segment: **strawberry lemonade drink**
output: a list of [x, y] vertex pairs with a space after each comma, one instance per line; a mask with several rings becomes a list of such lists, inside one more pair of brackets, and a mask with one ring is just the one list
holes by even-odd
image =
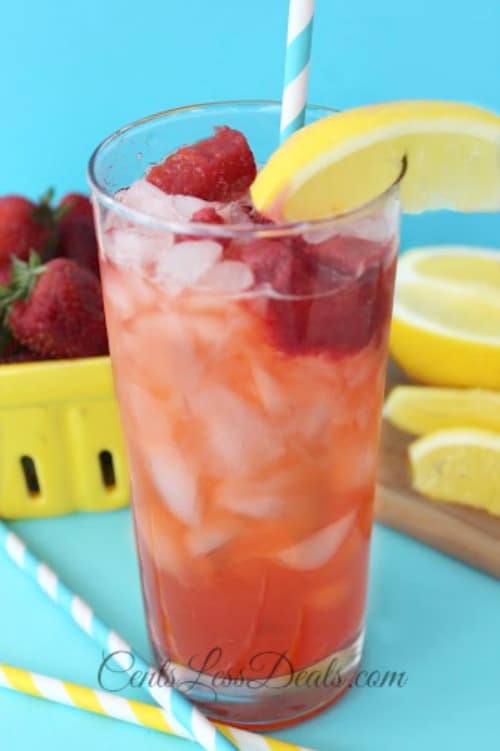
[[[278, 128], [279, 106], [271, 104], [227, 104], [177, 110], [132, 125], [106, 141], [94, 155], [91, 166], [110, 347], [132, 475], [134, 520], [149, 633], [156, 657], [167, 678], [215, 717], [250, 726], [280, 725], [319, 710], [343, 693], [357, 668], [361, 653], [380, 418], [399, 228], [399, 206], [397, 185], [366, 206], [341, 216], [297, 224], [278, 224], [254, 210], [248, 193], [258, 167], [270, 156]], [[310, 121], [326, 115], [326, 110], [310, 109]]]

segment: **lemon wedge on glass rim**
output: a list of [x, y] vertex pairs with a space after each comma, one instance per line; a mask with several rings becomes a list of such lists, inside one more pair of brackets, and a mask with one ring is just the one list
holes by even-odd
[[500, 116], [478, 107], [447, 101], [402, 101], [370, 105], [340, 112], [314, 122], [297, 131], [275, 151], [258, 175], [251, 188], [251, 196], [256, 209], [277, 221], [294, 221], [318, 219], [351, 210], [381, 195], [401, 174], [402, 164], [406, 160], [406, 171], [401, 183], [402, 210], [409, 212], [446, 208], [462, 211], [492, 211], [500, 208]]

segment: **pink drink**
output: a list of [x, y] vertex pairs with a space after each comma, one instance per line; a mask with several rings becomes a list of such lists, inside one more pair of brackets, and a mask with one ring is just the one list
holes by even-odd
[[[344, 689], [358, 664], [362, 640], [380, 416], [384, 383], [387, 337], [393, 290], [398, 228], [397, 194], [393, 191], [358, 213], [330, 222], [289, 229], [260, 223], [244, 199], [223, 202], [168, 194], [142, 179], [117, 197], [114, 210], [99, 212], [102, 275], [113, 366], [132, 472], [135, 525], [150, 636], [159, 664], [169, 661], [178, 685], [216, 717], [251, 726], [277, 725], [305, 716], [332, 702]], [[162, 216], [165, 226], [136, 220], [130, 209]], [[209, 224], [188, 225], [192, 216]]]

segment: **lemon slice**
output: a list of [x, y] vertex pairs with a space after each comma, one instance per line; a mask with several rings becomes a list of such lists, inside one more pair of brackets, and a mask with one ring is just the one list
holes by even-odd
[[438, 432], [415, 441], [409, 448], [409, 454], [414, 489], [433, 499], [464, 504], [485, 510], [493, 514], [500, 515], [500, 434], [487, 431], [468, 429], [457, 429]]
[[252, 200], [258, 210], [276, 220], [305, 220], [316, 219], [353, 209], [381, 195], [401, 174], [403, 159], [407, 158], [407, 169], [401, 184], [401, 193], [404, 210], [414, 212], [426, 209], [450, 208], [466, 211], [494, 210], [500, 208], [500, 118], [492, 112], [476, 107], [458, 103], [441, 101], [403, 101], [372, 105], [348, 110], [319, 120], [294, 133], [272, 156], [258, 175], [251, 189]]
[[500, 432], [500, 392], [496, 392], [477, 389], [453, 389], [411, 386], [397, 386], [391, 392], [384, 405], [384, 417], [397, 427], [409, 433], [423, 435], [436, 431], [466, 426]]
[[453, 386], [473, 386], [485, 388], [500, 389], [500, 251], [470, 247], [437, 246], [410, 250], [400, 258], [397, 276], [395, 300], [390, 340], [391, 354], [406, 373], [415, 380], [436, 385]]

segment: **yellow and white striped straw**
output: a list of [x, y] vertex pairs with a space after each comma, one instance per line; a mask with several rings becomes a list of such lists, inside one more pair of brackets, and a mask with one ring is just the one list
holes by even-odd
[[[153, 729], [167, 734], [178, 735], [169, 723], [166, 712], [160, 707], [125, 698], [109, 692], [95, 689], [39, 674], [4, 664], [0, 664], [0, 686], [14, 691], [116, 719], [133, 724]], [[305, 748], [262, 735], [257, 735], [219, 723], [215, 723], [220, 731], [241, 751], [311, 751]]]

